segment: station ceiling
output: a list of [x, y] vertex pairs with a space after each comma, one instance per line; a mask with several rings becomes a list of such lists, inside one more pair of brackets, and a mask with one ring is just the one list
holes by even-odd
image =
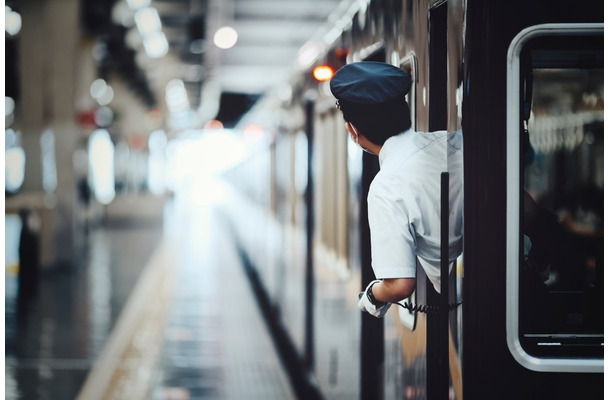
[[[192, 107], [196, 108], [211, 102], [222, 100], [220, 107], [233, 109], [219, 109], [219, 114], [233, 118], [240, 113], [240, 107], [248, 107], [264, 92], [288, 80], [295, 68], [295, 63], [300, 49], [328, 23], [329, 17], [342, 0], [150, 0], [150, 6], [157, 9], [162, 25], [162, 29], [169, 43], [168, 55], [157, 59], [144, 60], [125, 43], [131, 28], [120, 25], [119, 9], [125, 9], [125, 0], [82, 0], [83, 31], [105, 42], [108, 50], [108, 57], [102, 68], [115, 69], [121, 73], [146, 104], [157, 107], [164, 97], [165, 84], [171, 79], [177, 78], [183, 80]], [[213, 34], [222, 26], [232, 26], [239, 36], [236, 45], [229, 49], [220, 49], [213, 44]]]

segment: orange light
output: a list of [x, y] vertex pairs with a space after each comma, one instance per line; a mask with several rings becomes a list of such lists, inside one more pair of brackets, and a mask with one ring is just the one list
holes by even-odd
[[249, 141], [256, 141], [261, 140], [264, 136], [265, 132], [263, 128], [261, 126], [253, 124], [252, 124], [245, 126], [243, 133], [245, 139]]
[[214, 119], [207, 122], [204, 126], [204, 130], [222, 130], [224, 127], [222, 122]]
[[320, 82], [329, 80], [333, 77], [334, 73], [334, 72], [331, 67], [330, 67], [326, 65], [319, 65], [321, 66], [316, 66], [313, 71], [313, 75], [316, 80]]

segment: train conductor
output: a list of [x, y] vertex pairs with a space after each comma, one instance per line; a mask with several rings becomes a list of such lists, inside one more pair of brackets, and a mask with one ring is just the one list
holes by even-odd
[[367, 198], [371, 241], [372, 266], [376, 279], [368, 284], [358, 303], [359, 309], [379, 318], [384, 316], [391, 304], [406, 298], [415, 290], [417, 264], [421, 265], [437, 292], [440, 292], [440, 173], [450, 171], [449, 254], [451, 268], [462, 250], [462, 132], [417, 132], [412, 129], [409, 106], [405, 98], [411, 87], [412, 77], [401, 69], [386, 63], [366, 61], [348, 64], [337, 71], [330, 83], [331, 91], [337, 100], [337, 107], [342, 111], [346, 127], [353, 141], [364, 150], [379, 157], [380, 170], [371, 183]]

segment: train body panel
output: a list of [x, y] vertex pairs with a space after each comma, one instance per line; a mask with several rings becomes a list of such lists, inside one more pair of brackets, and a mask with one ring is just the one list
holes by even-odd
[[[557, 218], [565, 214], [557, 204], [568, 198], [562, 192], [582, 185], [603, 192], [603, 91], [603, 49], [599, 37], [603, 30], [603, 1], [591, 1], [577, 7], [566, 1], [389, 1], [353, 2], [336, 21], [333, 38], [315, 62], [338, 68], [350, 62], [368, 60], [389, 62], [411, 73], [414, 85], [407, 97], [416, 131], [443, 130], [463, 132], [464, 252], [449, 275], [447, 294], [437, 295], [422, 269], [417, 270], [417, 287], [411, 303], [435, 308], [447, 302], [448, 314], [412, 312], [394, 305], [382, 321], [361, 313], [356, 307], [357, 295], [372, 278], [366, 199], [369, 185], [379, 168], [378, 160], [351, 145], [327, 83], [315, 81], [308, 70], [293, 78], [290, 98], [268, 95], [269, 100], [253, 110], [241, 124], [258, 123], [266, 127], [270, 146], [231, 174], [250, 188], [250, 195], [273, 221], [274, 231], [250, 223], [253, 236], [265, 236], [281, 245], [248, 249], [271, 301], [276, 318], [308, 384], [319, 397], [331, 399], [466, 399], [603, 397], [603, 328], [603, 306], [598, 302], [603, 296], [603, 231], [592, 206], [580, 214], [598, 230], [587, 235], [570, 233], [588, 251], [583, 268], [581, 286], [561, 286], [563, 274], [552, 262], [536, 284], [526, 280], [525, 256], [537, 236], [529, 231], [526, 209], [530, 195]], [[544, 289], [544, 299], [558, 306], [561, 321], [551, 329], [538, 323], [544, 319], [527, 302], [531, 285]], [[515, 57], [517, 73], [512, 79], [509, 70]], [[574, 26], [586, 26], [589, 33], [575, 33]], [[513, 89], [519, 101], [515, 104], [509, 103]], [[573, 348], [586, 348], [587, 354], [574, 352]], [[566, 123], [565, 113], [578, 123]], [[567, 305], [575, 300], [583, 309]]]
[[[463, 101], [464, 156], [465, 254], [464, 304], [471, 305], [464, 307], [464, 380], [465, 396], [475, 398], [569, 398], [586, 394], [592, 398], [601, 398], [603, 394], [602, 374], [532, 372], [516, 362], [507, 345], [507, 325], [498, 316], [505, 320], [507, 297], [506, 271], [519, 265], [507, 265], [506, 230], [507, 218], [507, 147], [507, 57], [511, 42], [523, 30], [532, 26], [551, 23], [591, 23], [600, 22], [602, 2], [593, 2], [576, 10], [567, 2], [510, 2], [469, 2], [468, 7], [464, 68], [466, 80]], [[482, 321], [498, 321], [494, 323], [482, 323]], [[531, 388], [524, 392], [523, 387]]]

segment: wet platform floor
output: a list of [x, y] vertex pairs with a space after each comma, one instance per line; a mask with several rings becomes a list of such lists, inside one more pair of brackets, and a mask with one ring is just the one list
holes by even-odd
[[5, 275], [5, 399], [173, 399], [295, 399], [289, 380], [262, 316], [226, 223], [220, 215], [219, 209], [235, 202], [225, 201], [230, 192], [217, 184], [209, 184], [204, 193], [181, 193], [168, 202], [162, 219], [156, 222], [130, 219], [123, 214], [122, 220], [104, 224], [89, 233], [83, 263], [68, 270], [45, 272], [41, 275], [36, 293], [25, 296], [20, 294], [16, 275], [8, 271]]

